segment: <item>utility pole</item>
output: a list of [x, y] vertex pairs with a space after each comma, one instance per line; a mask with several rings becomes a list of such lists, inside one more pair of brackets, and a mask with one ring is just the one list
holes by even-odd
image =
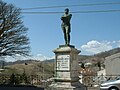
[[2, 64], [2, 69], [4, 69], [5, 63], [3, 59]]
[[3, 56], [0, 57], [1, 65], [1, 69], [4, 69], [5, 63], [5, 61], [3, 60], [5, 60]]

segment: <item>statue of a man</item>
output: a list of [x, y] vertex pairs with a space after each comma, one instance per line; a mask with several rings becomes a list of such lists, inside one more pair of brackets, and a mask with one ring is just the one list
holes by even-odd
[[65, 44], [66, 45], [70, 45], [70, 37], [71, 27], [70, 22], [72, 15], [73, 14], [69, 14], [69, 9], [68, 8], [66, 9], [65, 10], [64, 14], [61, 18], [62, 22], [61, 26], [64, 34]]

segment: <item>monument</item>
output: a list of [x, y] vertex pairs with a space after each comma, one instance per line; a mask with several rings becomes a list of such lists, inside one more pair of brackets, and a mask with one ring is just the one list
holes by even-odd
[[65, 10], [64, 14], [61, 18], [62, 22], [61, 26], [64, 34], [65, 44], [65, 45], [69, 45], [70, 43], [70, 37], [71, 27], [70, 22], [72, 15], [73, 14], [69, 14], [69, 9], [68, 8], [66, 9]]
[[53, 51], [55, 54], [55, 65], [54, 70], [55, 68], [54, 82], [50, 85], [48, 90], [86, 90], [86, 87], [79, 82], [78, 65], [78, 55], [80, 52], [80, 50], [78, 50], [74, 47], [76, 46], [70, 45], [70, 35], [71, 29], [70, 20], [72, 16], [72, 14], [69, 14], [69, 9], [65, 9], [64, 15], [61, 17], [62, 23], [61, 27], [62, 27], [63, 32], [65, 41], [65, 44], [63, 45], [59, 45], [59, 47]]

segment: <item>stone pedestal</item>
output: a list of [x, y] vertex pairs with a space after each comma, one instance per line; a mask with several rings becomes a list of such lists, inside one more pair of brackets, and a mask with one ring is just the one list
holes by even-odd
[[75, 48], [76, 47], [69, 45], [71, 46], [60, 45], [59, 48], [58, 48], [53, 51], [55, 54], [55, 73], [54, 82], [49, 86], [49, 90], [86, 90], [86, 87], [84, 85], [80, 84], [78, 76], [78, 54], [81, 52]]

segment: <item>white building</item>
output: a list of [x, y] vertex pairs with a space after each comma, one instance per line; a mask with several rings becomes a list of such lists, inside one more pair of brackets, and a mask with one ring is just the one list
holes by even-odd
[[112, 55], [105, 58], [106, 59], [105, 62], [105, 70], [106, 68], [105, 72], [106, 70], [106, 75], [120, 75], [120, 53], [119, 53]]

